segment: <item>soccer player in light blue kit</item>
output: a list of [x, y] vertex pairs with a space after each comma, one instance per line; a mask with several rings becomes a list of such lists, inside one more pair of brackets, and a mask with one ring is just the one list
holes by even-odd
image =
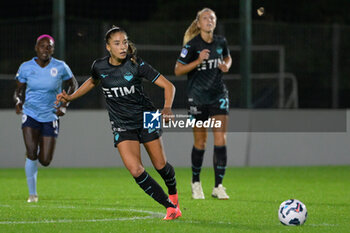
[[49, 35], [44, 34], [38, 37], [36, 42], [35, 49], [37, 56], [32, 59], [21, 64], [17, 73], [16, 78], [17, 87], [14, 94], [14, 98], [16, 103], [16, 114], [22, 113], [22, 128], [24, 141], [26, 149], [26, 155], [25, 170], [29, 192], [29, 197], [27, 202], [38, 202], [38, 197], [36, 188], [38, 168], [37, 165], [38, 160], [44, 166], [48, 166], [52, 160], [59, 129], [59, 117], [65, 114], [67, 105], [54, 106], [56, 95], [62, 91], [62, 86], [68, 88], [67, 92], [72, 93], [77, 89], [78, 85], [69, 67], [63, 62], [52, 57], [54, 50], [54, 39]]

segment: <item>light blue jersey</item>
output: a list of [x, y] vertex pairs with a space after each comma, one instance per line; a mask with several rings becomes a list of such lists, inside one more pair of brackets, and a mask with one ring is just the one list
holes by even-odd
[[58, 119], [55, 113], [54, 103], [56, 99], [56, 95], [62, 92], [62, 82], [70, 79], [73, 75], [70, 69], [65, 62], [52, 58], [47, 66], [43, 68], [38, 65], [35, 60], [38, 57], [34, 57], [33, 59], [21, 64], [17, 73], [16, 78], [20, 83], [26, 83], [25, 101], [23, 107], [23, 113], [28, 115], [36, 120], [40, 122], [49, 122]]

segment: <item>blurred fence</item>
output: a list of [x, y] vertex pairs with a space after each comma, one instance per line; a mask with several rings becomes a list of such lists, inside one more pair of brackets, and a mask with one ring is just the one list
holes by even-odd
[[[334, 84], [333, 80], [338, 80], [339, 88], [335, 94], [339, 97], [339, 107], [350, 107], [350, 82], [348, 78], [350, 74], [349, 58], [350, 46], [347, 42], [350, 38], [350, 27], [344, 26], [292, 25], [280, 23], [265, 23], [253, 22], [253, 44], [283, 46], [285, 51], [285, 72], [292, 73], [297, 77], [299, 108], [327, 108], [332, 107], [332, 88]], [[82, 19], [66, 18], [66, 56], [65, 60], [76, 76], [88, 77], [93, 60], [106, 55], [104, 40], [104, 33], [112, 24], [121, 26], [127, 30], [129, 37], [139, 48], [138, 54], [145, 60], [166, 76], [173, 75], [173, 69], [181, 48], [183, 35], [190, 21], [129, 22], [123, 21], [116, 22], [96, 21]], [[38, 35], [45, 33], [51, 33], [52, 22], [50, 18], [39, 18], [35, 20], [0, 21], [0, 74], [7, 74], [13, 77], [21, 63], [35, 56], [34, 49], [35, 40]], [[252, 52], [252, 73], [279, 73], [279, 54], [272, 51], [259, 52]], [[263, 84], [253, 84], [253, 105], [257, 108], [277, 108], [275, 101], [261, 102], [261, 99], [271, 99], [266, 93], [276, 93], [276, 86]], [[239, 22], [230, 20], [219, 20], [216, 33], [225, 35], [230, 46], [239, 46]], [[10, 101], [14, 88], [14, 81], [0, 79], [0, 108], [8, 108], [13, 106]], [[77, 108], [99, 108], [103, 106], [99, 90], [95, 90], [82, 100], [73, 105]], [[231, 107], [239, 107], [240, 84], [239, 79], [234, 81], [225, 80], [230, 92]], [[231, 50], [233, 62], [229, 75], [239, 75], [239, 50]], [[166, 45], [177, 46], [179, 50], [157, 51], [142, 49], [146, 45]], [[177, 88], [177, 97], [185, 96], [185, 78], [180, 79], [174, 83]], [[334, 71], [334, 55], [339, 59], [338, 70]], [[184, 98], [179, 102], [175, 102], [175, 107], [185, 107]], [[334, 77], [335, 72], [339, 77]]]

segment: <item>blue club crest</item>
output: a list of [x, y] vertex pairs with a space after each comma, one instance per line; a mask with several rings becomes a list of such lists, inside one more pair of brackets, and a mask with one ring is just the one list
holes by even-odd
[[221, 55], [223, 51], [224, 50], [220, 47], [216, 49], [216, 50], [219, 55]]
[[133, 78], [133, 74], [129, 72], [128, 72], [124, 74], [124, 78], [128, 81], [129, 81]]

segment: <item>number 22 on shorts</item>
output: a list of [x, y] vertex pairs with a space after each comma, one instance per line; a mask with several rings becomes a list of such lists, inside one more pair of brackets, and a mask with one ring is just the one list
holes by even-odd
[[229, 102], [228, 98], [222, 98], [218, 101], [222, 104], [220, 104], [220, 109], [228, 109], [229, 103]]

